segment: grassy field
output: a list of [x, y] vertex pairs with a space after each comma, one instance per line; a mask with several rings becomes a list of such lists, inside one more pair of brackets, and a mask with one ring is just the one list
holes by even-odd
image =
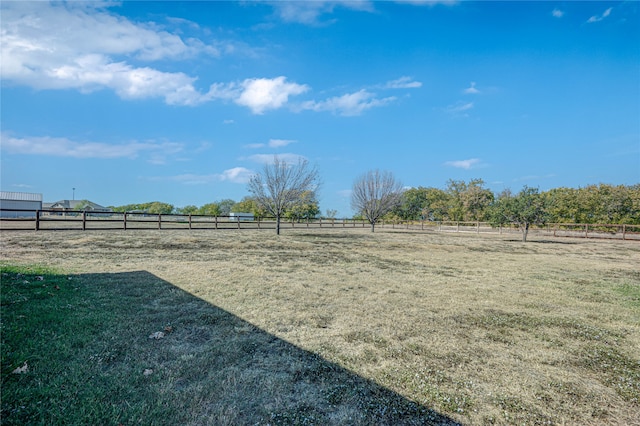
[[640, 243], [567, 239], [519, 241], [519, 236], [393, 232], [288, 230], [278, 238], [270, 231], [2, 232], [1, 237], [2, 292], [2, 424], [357, 424], [640, 424]]

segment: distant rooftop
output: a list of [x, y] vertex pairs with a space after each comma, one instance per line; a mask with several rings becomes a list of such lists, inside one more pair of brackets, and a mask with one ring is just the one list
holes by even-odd
[[0, 191], [0, 199], [4, 200], [23, 201], [29, 201], [42, 202], [43, 197], [42, 194], [34, 193], [16, 192], [4, 191]]

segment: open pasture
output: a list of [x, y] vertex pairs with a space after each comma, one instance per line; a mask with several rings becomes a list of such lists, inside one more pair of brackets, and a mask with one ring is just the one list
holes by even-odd
[[[5, 424], [43, 423], [146, 424], [544, 424], [640, 424], [640, 243], [632, 241], [534, 238], [522, 244], [518, 235], [435, 234], [383, 229], [379, 231], [287, 230], [279, 238], [268, 231], [131, 231], [5, 232], [1, 233], [2, 295], [2, 417]], [[43, 304], [52, 316], [40, 324], [27, 318]], [[10, 374], [26, 361], [30, 369], [22, 374]], [[166, 335], [159, 340], [148, 337], [163, 329]], [[11, 336], [27, 339], [16, 344]]]

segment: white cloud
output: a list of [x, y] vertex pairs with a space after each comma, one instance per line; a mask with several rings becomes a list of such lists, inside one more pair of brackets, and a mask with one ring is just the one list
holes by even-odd
[[447, 166], [449, 166], [457, 168], [461, 168], [467, 170], [474, 168], [475, 168], [481, 164], [481, 160], [476, 158], [475, 158], [464, 160], [448, 161], [444, 163]]
[[556, 8], [551, 12], [551, 13], [553, 17], [557, 18], [561, 18], [564, 16], [565, 12]]
[[13, 137], [4, 132], [2, 132], [0, 146], [5, 151], [11, 154], [36, 155], [62, 157], [67, 157], [83, 159], [90, 158], [108, 159], [125, 158], [135, 158], [144, 153], [148, 154], [151, 162], [158, 164], [163, 163], [166, 156], [178, 153], [183, 149], [182, 144], [169, 142], [131, 142], [123, 144], [111, 144], [99, 142], [79, 142], [70, 140], [66, 138], [44, 137], [31, 137], [19, 138]]
[[158, 181], [172, 181], [182, 183], [188, 185], [200, 185], [226, 181], [233, 183], [246, 184], [254, 173], [253, 171], [242, 167], [235, 167], [224, 171], [221, 173], [208, 174], [202, 175], [189, 173], [166, 177], [153, 177], [149, 180]]
[[315, 0], [311, 1], [275, 1], [271, 3], [280, 19], [286, 22], [298, 23], [310, 25], [317, 25], [321, 23], [319, 19], [321, 15], [333, 13], [335, 7], [342, 7], [354, 10], [365, 11], [373, 11], [373, 5], [371, 1], [367, 0], [342, 0], [336, 1]]
[[476, 82], [471, 82], [469, 87], [463, 90], [463, 93], [468, 94], [480, 94], [480, 92], [476, 87]]
[[354, 116], [362, 114], [365, 110], [376, 107], [383, 106], [397, 99], [394, 97], [389, 97], [381, 99], [376, 98], [374, 94], [363, 89], [357, 92], [337, 97], [330, 98], [324, 101], [308, 101], [302, 104], [302, 109], [317, 111], [329, 111], [333, 113], [345, 116]]
[[277, 148], [284, 147], [293, 143], [294, 143], [298, 142], [294, 140], [276, 139], [270, 139], [268, 146], [272, 148]]
[[129, 99], [159, 97], [169, 104], [194, 105], [205, 100], [193, 85], [196, 79], [180, 72], [165, 72], [149, 67], [137, 67], [126, 62], [132, 58], [140, 61], [177, 60], [204, 54], [216, 56], [220, 54], [219, 49], [194, 38], [185, 39], [160, 29], [154, 24], [134, 23], [123, 17], [110, 13], [104, 3], [74, 2], [63, 3], [33, 2], [3, 2], [1, 28], [3, 40], [1, 50], [2, 60], [1, 69], [3, 81], [40, 89], [77, 89], [85, 93], [104, 88], [112, 89], [123, 98]]
[[383, 87], [387, 89], [398, 89], [419, 88], [422, 86], [422, 82], [414, 81], [411, 77], [403, 76], [396, 80], [390, 81], [386, 83]]
[[288, 153], [284, 153], [280, 154], [277, 154], [277, 156], [272, 154], [258, 154], [250, 156], [244, 159], [258, 163], [266, 164], [270, 164], [274, 162], [275, 157], [284, 162], [288, 164], [297, 164], [302, 160], [306, 160], [306, 157], [298, 154]]
[[593, 23], [601, 21], [607, 17], [611, 14], [613, 8], [611, 7], [607, 9], [600, 15], [595, 15], [590, 17], [587, 21], [587, 23]]
[[459, 116], [466, 117], [468, 116], [467, 111], [471, 110], [474, 106], [474, 102], [463, 102], [461, 101], [449, 106], [444, 109], [448, 114], [455, 116]]
[[309, 90], [309, 86], [287, 82], [285, 76], [280, 76], [272, 79], [265, 78], [251, 79], [246, 79], [239, 83], [217, 83], [212, 85], [206, 97], [213, 98], [233, 100], [236, 104], [250, 108], [254, 114], [263, 114], [266, 110], [279, 108], [288, 102], [289, 97], [301, 94]]
[[219, 176], [220, 181], [227, 181], [235, 183], [247, 183], [251, 177], [251, 176], [256, 174], [252, 171], [243, 167], [235, 167], [235, 168], [224, 170]]

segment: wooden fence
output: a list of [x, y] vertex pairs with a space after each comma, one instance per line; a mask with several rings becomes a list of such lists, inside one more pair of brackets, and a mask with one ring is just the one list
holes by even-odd
[[[258, 218], [251, 221], [241, 217], [168, 214], [154, 214], [135, 212], [63, 212], [55, 210], [26, 210], [4, 209], [0, 211], [0, 229], [4, 231], [15, 230], [55, 231], [64, 230], [147, 230], [151, 229], [168, 230], [226, 230], [255, 229], [274, 230], [276, 226], [275, 218]], [[530, 235], [557, 237], [603, 238], [640, 241], [640, 225], [617, 224], [547, 224], [542, 226], [533, 226], [530, 230]], [[510, 234], [521, 233], [515, 225], [498, 226], [485, 222], [383, 221], [376, 224], [376, 228], [412, 231], [438, 232]], [[369, 224], [366, 220], [353, 219], [315, 218], [300, 220], [281, 219], [281, 228], [324, 228], [339, 229], [370, 228]]]

